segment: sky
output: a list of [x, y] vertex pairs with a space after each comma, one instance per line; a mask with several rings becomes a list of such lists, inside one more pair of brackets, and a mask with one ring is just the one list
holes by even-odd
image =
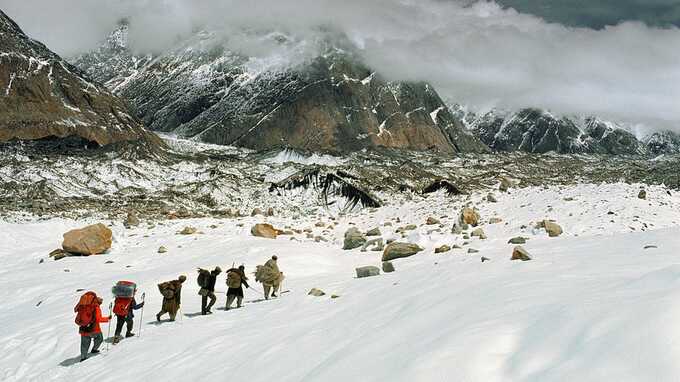
[[[680, 128], [680, 0], [498, 0], [502, 2], [463, 0], [162, 0], [0, 0], [0, 8], [21, 25], [24, 31], [66, 57], [96, 48], [122, 17], [129, 17], [131, 46], [138, 52], [161, 52], [199, 28], [223, 31], [227, 48], [257, 57], [261, 62], [276, 56], [277, 62], [283, 62], [280, 49], [253, 36], [279, 31], [298, 42], [314, 42], [331, 31], [345, 37], [368, 65], [390, 79], [428, 81], [448, 100], [467, 105], [478, 112], [496, 108], [512, 110], [524, 107], [542, 107], [558, 114], [594, 115], [636, 126], [641, 130]], [[300, 50], [290, 50], [290, 62], [300, 58]], [[316, 44], [310, 43], [305, 52], [314, 56]]]

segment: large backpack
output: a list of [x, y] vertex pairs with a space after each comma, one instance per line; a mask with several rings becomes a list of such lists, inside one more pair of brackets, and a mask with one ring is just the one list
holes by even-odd
[[126, 317], [128, 314], [132, 300], [132, 297], [116, 297], [114, 304], [113, 311], [113, 313], [117, 315], [117, 316], [121, 316]]
[[97, 296], [95, 292], [90, 291], [82, 295], [78, 303], [74, 308], [74, 312], [76, 313], [75, 323], [79, 326], [81, 332], [89, 332], [93, 330], [96, 323], [96, 318]]
[[136, 289], [136, 283], [129, 281], [118, 281], [114, 287], [112, 287], [112, 292], [115, 297], [125, 297], [129, 298], [133, 297]]
[[210, 274], [208, 270], [199, 269], [198, 272], [199, 274], [197, 280], [198, 285], [202, 288], [207, 288], [208, 283]]
[[164, 298], [171, 299], [175, 297], [175, 292], [173, 284], [170, 282], [164, 282], [159, 284], [158, 283], [158, 287], [160, 292], [163, 296]]
[[240, 287], [241, 285], [241, 275], [236, 271], [232, 270], [227, 273], [227, 276], [226, 283], [229, 288], [233, 288], [235, 289]]

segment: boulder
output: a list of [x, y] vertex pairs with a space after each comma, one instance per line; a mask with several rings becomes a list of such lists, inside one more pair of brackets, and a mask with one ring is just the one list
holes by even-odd
[[365, 244], [367, 240], [365, 236], [355, 227], [350, 227], [346, 232], [344, 236], [344, 240], [343, 249], [346, 250], [350, 250], [361, 247]]
[[451, 247], [447, 245], [443, 245], [435, 249], [435, 251], [434, 251], [436, 254], [448, 252], [451, 250]]
[[531, 260], [531, 258], [529, 254], [524, 248], [520, 246], [516, 246], [513, 250], [511, 260], [516, 260], [527, 261]]
[[389, 261], [383, 261], [382, 264], [382, 268], [383, 272], [388, 273], [394, 272], [395, 270], [393, 263]]
[[472, 254], [477, 253], [480, 251], [478, 250], [473, 248], [469, 248], [468, 250], [468, 254]]
[[134, 212], [129, 212], [124, 223], [125, 228], [136, 227], [140, 225], [140, 221], [139, 219]]
[[365, 266], [363, 267], [356, 268], [356, 270], [357, 278], [361, 278], [368, 277], [377, 276], [380, 274], [380, 270], [378, 267], [374, 266]]
[[501, 177], [500, 180], [499, 191], [503, 192], [507, 192], [509, 188], [511, 188], [513, 185], [511, 181], [507, 178], [505, 177]]
[[643, 189], [639, 191], [638, 198], [641, 199], [645, 200], [647, 196], [646, 190]]
[[480, 216], [478, 212], [472, 208], [466, 207], [461, 212], [459, 219], [461, 226], [465, 224], [473, 226], [477, 226], [480, 220]]
[[184, 235], [192, 235], [198, 232], [198, 231], [195, 227], [187, 226], [186, 225], [179, 233], [179, 234]]
[[55, 261], [58, 260], [71, 256], [71, 254], [67, 252], [62, 249], [57, 249], [51, 252], [50, 251], [49, 257], [52, 257]]
[[63, 236], [62, 248], [67, 252], [75, 254], [87, 255], [100, 254], [105, 252], [111, 248], [112, 240], [112, 231], [103, 224], [100, 223], [88, 226], [81, 229], [77, 229], [66, 232]]
[[251, 213], [251, 217], [254, 217], [258, 215], [264, 215], [264, 214], [260, 208], [254, 208]]
[[410, 256], [414, 255], [423, 250], [424, 249], [415, 244], [399, 242], [392, 242], [385, 247], [383, 254], [382, 261], [388, 261], [400, 258], [410, 257]]
[[185, 207], [183, 206], [181, 207], [180, 207], [176, 214], [179, 218], [188, 218], [192, 216], [191, 212]]
[[381, 236], [382, 233], [378, 227], [376, 227], [366, 232], [366, 236]]
[[542, 226], [546, 231], [549, 235], [549, 237], [556, 237], [560, 236], [563, 232], [562, 227], [556, 223], [551, 221], [545, 220], [542, 222]]
[[508, 242], [508, 244], [515, 244], [517, 245], [526, 243], [526, 239], [523, 237], [513, 237], [515, 238], [511, 238]]
[[489, 224], [498, 224], [504, 221], [502, 219], [497, 217], [494, 217], [489, 219]]
[[486, 198], [488, 202], [495, 203], [497, 203], [497, 199], [495, 197], [492, 193], [489, 193]]
[[426, 221], [426, 224], [429, 225], [436, 225], [440, 224], [440, 220], [437, 219], [433, 217], [428, 217]]
[[161, 254], [163, 253], [167, 253], [168, 250], [167, 249], [165, 246], [161, 246], [159, 247], [157, 252]]
[[473, 230], [471, 234], [472, 237], [477, 237], [483, 240], [488, 238], [482, 228], [478, 228], [474, 230]]
[[276, 229], [270, 224], [263, 223], [261, 224], [255, 224], [251, 229], [251, 233], [253, 236], [266, 238], [271, 239], [276, 239], [280, 232], [280, 231]]
[[275, 215], [275, 212], [273, 208], [271, 207], [269, 207], [266, 212], [266, 216], [271, 217]]
[[326, 293], [317, 288], [313, 288], [309, 291], [308, 295], [314, 296], [317, 297], [324, 296], [325, 294]]
[[366, 252], [369, 247], [373, 246], [372, 251], [380, 251], [384, 250], [384, 242], [382, 238], [375, 238], [370, 240], [369, 240], [364, 243], [361, 249], [362, 252]]

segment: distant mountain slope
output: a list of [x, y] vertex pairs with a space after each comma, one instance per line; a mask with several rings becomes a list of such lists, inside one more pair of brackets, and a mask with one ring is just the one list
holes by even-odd
[[520, 151], [534, 153], [544, 153], [548, 152], [623, 155], [643, 155], [648, 153], [647, 147], [631, 133], [612, 123], [591, 117], [580, 120], [566, 117], [557, 117], [543, 110], [528, 108], [515, 113], [505, 114], [494, 112], [490, 112], [480, 116], [466, 116], [470, 129], [486, 144], [494, 150], [501, 151]]
[[0, 142], [16, 139], [29, 140], [53, 137], [63, 138], [76, 136], [88, 141], [103, 145], [123, 141], [134, 141], [143, 140], [163, 144], [156, 136], [145, 131], [139, 122], [129, 114], [126, 105], [104, 87], [90, 80], [79, 70], [65, 61], [42, 44], [26, 36], [19, 26], [0, 10]]
[[[134, 55], [127, 47], [127, 25], [122, 25], [98, 51], [78, 57], [75, 61], [76, 65], [129, 101], [137, 116], [154, 130], [174, 133], [206, 142], [262, 149], [282, 147], [339, 152], [349, 152], [371, 147], [387, 147], [420, 150], [432, 149], [448, 153], [489, 151], [485, 145], [465, 130], [461, 122], [452, 115], [435, 90], [429, 84], [413, 82], [389, 82], [364, 65], [348, 51], [330, 45], [324, 54], [291, 67], [274, 65], [224, 49], [217, 34], [201, 32], [178, 44], [175, 48], [154, 57]], [[264, 36], [277, 44], [292, 44], [284, 35]]]

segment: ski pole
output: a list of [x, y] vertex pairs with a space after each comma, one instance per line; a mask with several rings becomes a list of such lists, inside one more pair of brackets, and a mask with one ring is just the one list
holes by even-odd
[[[107, 340], [110, 336], [110, 332], [112, 315], [112, 310], [113, 302], [110, 302], [109, 307], [109, 316], [107, 334]], [[107, 341], [106, 350], [109, 351], [109, 342]]]
[[145, 299], [145, 291], [142, 295], [142, 305], [143, 303], [141, 310], [139, 326], [139, 336], [141, 339], [142, 329], [143, 315], [144, 311]]

